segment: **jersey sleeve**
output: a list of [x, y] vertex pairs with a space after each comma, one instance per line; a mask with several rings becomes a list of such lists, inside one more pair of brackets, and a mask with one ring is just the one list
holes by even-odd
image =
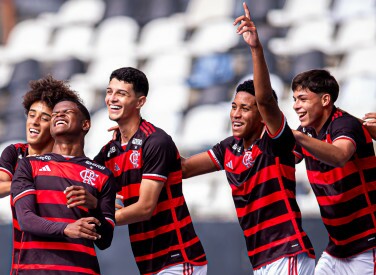
[[68, 223], [60, 222], [55, 222], [47, 220], [37, 215], [36, 204], [36, 193], [34, 181], [32, 173], [32, 169], [28, 158], [25, 158], [20, 160], [18, 168], [16, 170], [11, 186], [11, 192], [19, 225], [22, 231], [29, 232], [38, 236], [49, 237], [64, 236], [64, 230]]
[[228, 139], [223, 140], [215, 145], [209, 150], [208, 149], [208, 153], [211, 159], [216, 166], [218, 170], [223, 170], [224, 168], [224, 161], [226, 149], [226, 143], [227, 145], [229, 141], [229, 137]]
[[284, 115], [282, 120], [281, 125], [278, 131], [273, 135], [270, 134], [267, 128], [266, 129], [267, 135], [263, 135], [260, 145], [264, 151], [271, 155], [276, 156], [281, 156], [286, 154], [290, 154], [293, 150], [295, 145], [295, 139], [293, 135], [292, 131], [287, 122]]
[[177, 159], [180, 158], [176, 147], [174, 143], [171, 138], [167, 135], [159, 134], [161, 135], [151, 135], [147, 140], [143, 148], [143, 154], [142, 158], [143, 164], [143, 173], [142, 178], [165, 182], [171, 170], [172, 171], [176, 171]]
[[14, 173], [18, 158], [17, 152], [15, 146], [12, 144], [11, 144], [4, 149], [1, 155], [0, 162], [0, 171], [4, 172], [10, 176], [10, 178], [13, 178]]
[[339, 117], [332, 121], [332, 122], [329, 133], [331, 141], [333, 142], [340, 139], [345, 139], [350, 141], [354, 144], [355, 148], [357, 147], [357, 143], [364, 139], [364, 137], [362, 140], [363, 131], [362, 126], [358, 120], [356, 118], [348, 116], [341, 116], [343, 117]]
[[36, 191], [32, 173], [32, 168], [28, 158], [23, 158], [25, 159], [20, 160], [12, 181], [11, 188], [11, 193], [13, 200], [14, 203], [21, 198], [28, 195], [35, 195]]
[[103, 147], [102, 147], [100, 151], [98, 153], [94, 158], [93, 161], [101, 165], [105, 165], [105, 150], [106, 146], [105, 146]]
[[98, 204], [97, 209], [90, 211], [93, 216], [97, 218], [101, 223], [101, 226], [97, 227], [97, 231], [102, 237], [94, 242], [99, 249], [104, 249], [108, 248], [111, 244], [113, 237], [113, 233], [115, 225], [115, 207], [116, 187], [112, 173], [108, 178], [101, 191], [98, 197]]

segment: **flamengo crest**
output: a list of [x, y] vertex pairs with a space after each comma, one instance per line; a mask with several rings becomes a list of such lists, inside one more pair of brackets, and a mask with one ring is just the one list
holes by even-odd
[[85, 169], [87, 170], [82, 170], [80, 173], [81, 178], [83, 179], [83, 183], [85, 183], [89, 184], [93, 186], [95, 186], [95, 181], [98, 177], [100, 175], [95, 174], [95, 172], [89, 169]]
[[252, 155], [252, 151], [246, 151], [243, 157], [243, 161], [242, 161], [244, 165], [248, 168], [249, 168], [253, 165], [255, 161], [253, 159]]
[[134, 168], [137, 168], [139, 165], [139, 158], [140, 154], [139, 152], [134, 150], [130, 156], [129, 159], [131, 163], [132, 163]]

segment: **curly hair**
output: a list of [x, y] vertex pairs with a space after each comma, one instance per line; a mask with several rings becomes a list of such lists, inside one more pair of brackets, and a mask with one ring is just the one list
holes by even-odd
[[41, 101], [45, 102], [48, 107], [52, 109], [55, 105], [55, 104], [63, 99], [72, 99], [78, 101], [82, 103], [82, 100], [79, 95], [75, 91], [71, 90], [69, 86], [66, 81], [54, 79], [50, 74], [45, 77], [37, 80], [33, 80], [29, 82], [30, 89], [23, 97], [23, 103], [26, 115], [28, 112], [32, 104], [37, 101]]

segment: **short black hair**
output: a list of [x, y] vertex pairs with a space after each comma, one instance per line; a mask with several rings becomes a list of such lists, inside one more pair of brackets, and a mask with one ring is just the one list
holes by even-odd
[[335, 78], [331, 75], [329, 71], [321, 69], [312, 69], [314, 70], [309, 70], [301, 73], [295, 76], [292, 81], [292, 91], [296, 91], [298, 89], [308, 89], [312, 92], [317, 94], [322, 93], [328, 93], [331, 97], [333, 104], [337, 100], [339, 93], [339, 85]]
[[148, 80], [145, 74], [141, 71], [135, 68], [131, 67], [123, 67], [113, 71], [110, 76], [110, 81], [114, 78], [115, 78], [120, 81], [126, 82], [133, 85], [133, 89], [137, 95], [148, 96], [149, 86]]
[[[254, 84], [253, 80], [247, 80], [237, 86], [236, 90], [236, 94], [237, 93], [241, 91], [247, 92], [254, 96], [255, 96], [255, 91]], [[273, 97], [274, 97], [277, 102], [278, 100], [278, 98], [274, 90], [272, 90]]]
[[84, 117], [85, 120], [89, 120], [90, 122], [91, 118], [90, 113], [83, 103], [81, 99], [77, 99], [68, 97], [66, 98], [61, 98], [55, 105], [60, 102], [66, 101], [75, 103], [77, 107]]
[[56, 103], [60, 101], [63, 98], [71, 98], [77, 100], [81, 100], [79, 96], [75, 91], [71, 90], [69, 86], [66, 81], [54, 79], [50, 74], [38, 80], [33, 80], [29, 82], [30, 89], [23, 97], [23, 104], [26, 115], [29, 112], [31, 105], [37, 101], [45, 102], [48, 107], [52, 109]]

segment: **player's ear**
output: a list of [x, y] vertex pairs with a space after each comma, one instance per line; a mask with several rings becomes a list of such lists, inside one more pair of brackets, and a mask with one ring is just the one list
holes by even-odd
[[138, 96], [137, 108], [140, 109], [146, 102], [146, 96], [140, 96], [139, 98]]
[[83, 120], [82, 123], [82, 129], [87, 132], [87, 130], [88, 132], [91, 126], [91, 121], [89, 120]]
[[331, 96], [328, 94], [323, 94], [321, 99], [322, 105], [323, 106], [328, 106], [331, 102]]

